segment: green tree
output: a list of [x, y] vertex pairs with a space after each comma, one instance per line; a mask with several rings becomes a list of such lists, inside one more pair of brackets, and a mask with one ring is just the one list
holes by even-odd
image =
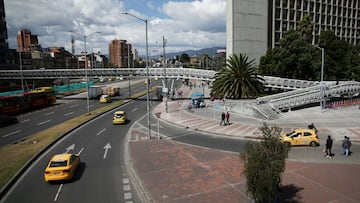
[[236, 99], [243, 98], [252, 98], [259, 95], [263, 90], [263, 86], [262, 82], [263, 80], [257, 73], [256, 67], [254, 65], [254, 60], [249, 61], [248, 57], [244, 54], [240, 54], [231, 56], [227, 59], [225, 64], [220, 71], [215, 74], [215, 79], [213, 83], [212, 90], [212, 95], [219, 97], [225, 97], [225, 96]]
[[311, 43], [312, 41], [312, 35], [314, 24], [312, 17], [309, 15], [304, 15], [304, 16], [301, 20], [299, 24], [299, 29], [298, 29], [301, 34], [308, 43]]
[[348, 71], [352, 69], [351, 59], [353, 56], [353, 52], [352, 45], [348, 44], [346, 41], [338, 39], [333, 31], [328, 30], [324, 31], [320, 34], [319, 46], [325, 49], [325, 54], [324, 76], [324, 80], [342, 80], [351, 78], [351, 72]]
[[245, 167], [243, 173], [246, 177], [247, 185], [247, 192], [250, 193], [256, 203], [260, 203], [273, 202], [278, 194], [281, 181], [281, 175], [285, 169], [285, 159], [287, 158], [290, 147], [285, 144], [280, 142], [278, 138], [281, 132], [280, 128], [276, 126], [270, 126], [265, 123], [259, 129], [262, 136], [263, 140], [259, 142], [253, 141], [249, 141], [245, 146], [245, 151], [240, 154], [240, 158], [244, 161]]
[[184, 53], [182, 53], [180, 57], [180, 62], [185, 63], [189, 63], [190, 62], [190, 58], [188, 54]]
[[268, 51], [265, 56], [261, 57], [260, 62], [259, 69], [259, 73], [266, 75], [278, 76], [279, 77], [299, 79], [310, 80], [314, 80], [321, 64], [321, 57], [315, 53], [316, 51], [313, 46], [306, 42], [299, 32], [294, 30], [290, 30], [285, 33], [284, 37], [280, 41], [280, 46]]

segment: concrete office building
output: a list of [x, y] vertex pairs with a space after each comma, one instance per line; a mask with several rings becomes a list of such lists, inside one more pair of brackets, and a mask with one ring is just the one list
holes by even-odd
[[268, 48], [273, 48], [278, 45], [285, 32], [291, 29], [299, 29], [299, 23], [305, 15], [309, 15], [313, 20], [314, 24], [312, 36], [312, 44], [318, 44], [321, 32], [325, 30], [332, 30], [337, 37], [352, 44], [360, 44], [360, 0], [227, 0], [227, 56], [240, 53], [246, 53], [250, 59], [255, 59], [257, 64], [261, 56], [265, 55]]

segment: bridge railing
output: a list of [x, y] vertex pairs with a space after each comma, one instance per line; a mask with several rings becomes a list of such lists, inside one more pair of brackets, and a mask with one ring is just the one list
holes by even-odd
[[270, 100], [271, 105], [273, 108], [282, 109], [286, 109], [295, 107], [307, 104], [316, 102], [320, 102], [321, 99], [326, 98], [338, 96], [347, 94], [351, 95], [352, 94], [359, 93], [360, 91], [360, 82], [351, 81], [342, 84], [331, 86], [323, 86], [323, 87], [322, 91], [319, 87], [302, 93], [291, 95], [284, 97]]

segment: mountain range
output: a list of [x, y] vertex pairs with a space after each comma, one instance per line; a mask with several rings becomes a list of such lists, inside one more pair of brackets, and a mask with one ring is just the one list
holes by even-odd
[[[204, 54], [208, 54], [210, 56], [216, 55], [217, 51], [220, 49], [227, 49], [223, 47], [213, 47], [211, 48], [207, 48], [196, 50], [189, 50], [177, 52], [169, 53], [165, 53], [167, 58], [174, 58], [175, 56], [179, 56], [185, 53], [191, 57], [194, 56], [198, 56]], [[163, 55], [162, 54], [158, 55], [153, 55], [149, 58], [154, 59], [158, 58]]]

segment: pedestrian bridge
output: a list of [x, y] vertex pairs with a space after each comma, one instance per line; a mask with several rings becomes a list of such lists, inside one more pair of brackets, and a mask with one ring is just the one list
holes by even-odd
[[[323, 81], [322, 85], [319, 81], [310, 81], [284, 78], [269, 76], [263, 76], [264, 82], [264, 86], [270, 88], [282, 89], [287, 91], [281, 93], [257, 98], [257, 102], [259, 111], [264, 111], [264, 114], [271, 114], [270, 109], [278, 114], [283, 110], [305, 105], [311, 103], [315, 103], [325, 99], [346, 95], [350, 97], [360, 93], [360, 83], [355, 81], [336, 82], [334, 81]], [[137, 77], [144, 77], [149, 76], [149, 78], [170, 79], [192, 79], [213, 82], [216, 72], [212, 70], [195, 69], [185, 68], [102, 68], [100, 69], [49, 69], [27, 70], [0, 70], [0, 79], [40, 79], [51, 78], [55, 79], [66, 78], [84, 78], [87, 76], [91, 78], [128, 76]]]

